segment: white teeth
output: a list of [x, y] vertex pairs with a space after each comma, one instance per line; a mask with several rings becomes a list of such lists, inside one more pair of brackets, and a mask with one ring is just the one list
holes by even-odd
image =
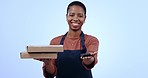
[[76, 26], [80, 24], [77, 23], [71, 23]]

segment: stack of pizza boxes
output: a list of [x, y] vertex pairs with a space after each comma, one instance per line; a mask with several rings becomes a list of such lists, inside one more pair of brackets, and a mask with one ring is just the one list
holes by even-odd
[[63, 45], [50, 45], [46, 46], [28, 46], [26, 47], [27, 51], [28, 52], [21, 52], [20, 55], [21, 59], [33, 58], [37, 58], [35, 59], [40, 58], [44, 59], [49, 58], [47, 59], [51, 58], [56, 59], [57, 57], [57, 53], [59, 52], [63, 52]]

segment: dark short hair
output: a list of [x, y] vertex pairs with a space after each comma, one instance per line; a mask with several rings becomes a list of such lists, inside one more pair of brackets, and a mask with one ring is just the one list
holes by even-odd
[[84, 4], [82, 2], [78, 1], [74, 1], [70, 3], [67, 8], [67, 14], [70, 7], [71, 6], [76, 5], [82, 7], [84, 11], [85, 16], [86, 14], [86, 8]]

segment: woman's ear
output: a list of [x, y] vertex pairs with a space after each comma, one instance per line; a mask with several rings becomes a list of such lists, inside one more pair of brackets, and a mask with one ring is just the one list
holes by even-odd
[[85, 24], [86, 18], [86, 17], [85, 15], [84, 22]]

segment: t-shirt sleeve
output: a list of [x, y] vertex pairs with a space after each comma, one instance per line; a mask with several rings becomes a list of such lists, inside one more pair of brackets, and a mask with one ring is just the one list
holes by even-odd
[[62, 35], [54, 38], [50, 41], [50, 45], [59, 45], [62, 37]]
[[98, 51], [99, 42], [97, 38], [95, 37], [94, 37], [90, 38], [90, 39], [86, 45], [86, 46], [88, 52], [93, 52]]

